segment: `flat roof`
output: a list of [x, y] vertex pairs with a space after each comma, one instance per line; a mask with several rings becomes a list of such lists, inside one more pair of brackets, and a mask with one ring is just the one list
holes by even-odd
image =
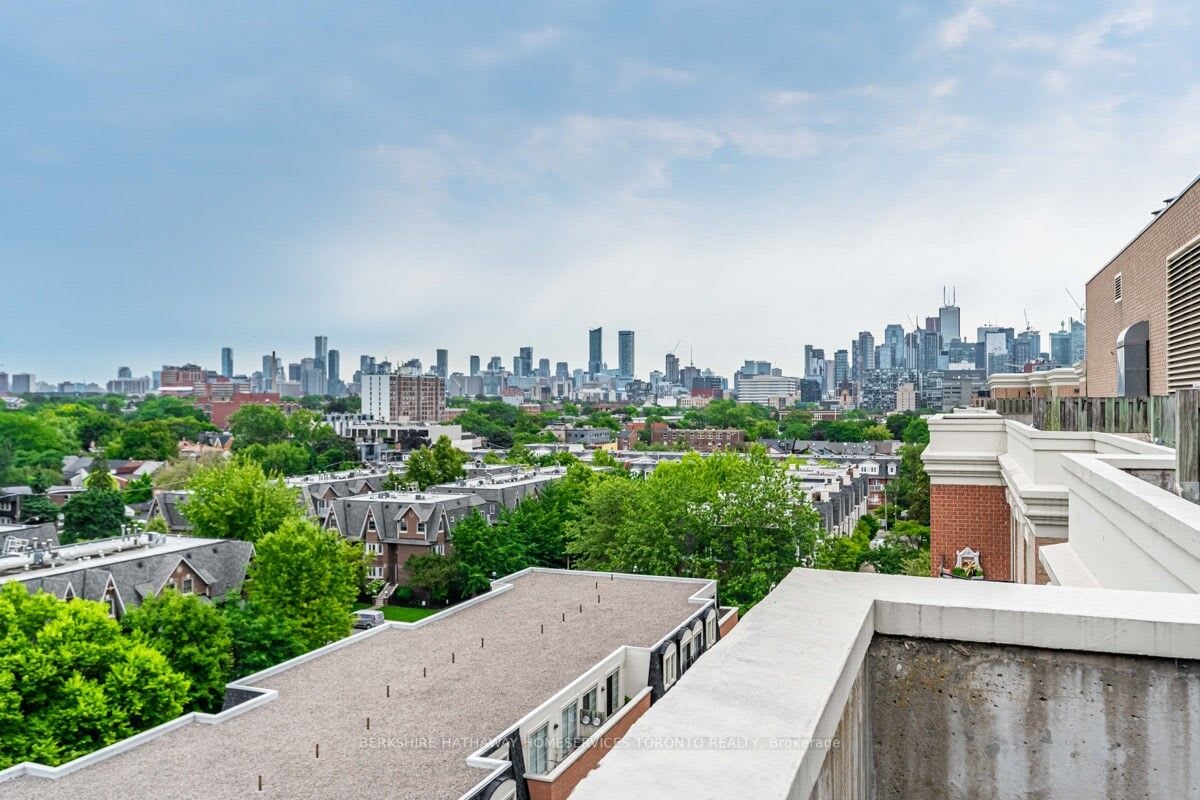
[[168, 553], [188, 551], [196, 548], [218, 544], [227, 540], [185, 536], [177, 534], [155, 534], [158, 538], [157, 543], [149, 544], [149, 534], [142, 533], [134, 536], [85, 541], [70, 545], [54, 546], [50, 551], [56, 558], [69, 559], [53, 567], [32, 567], [27, 570], [23, 569], [24, 558], [28, 553], [0, 557], [0, 583], [14, 580], [23, 581], [72, 573], [84, 569], [102, 568], [112, 564]]
[[99, 796], [154, 800], [167, 796], [310, 798], [385, 796], [398, 799], [458, 798], [490, 773], [467, 765], [466, 758], [623, 645], [652, 647], [701, 607], [689, 599], [710, 582], [560, 571], [534, 570], [503, 580], [508, 585], [477, 602], [414, 627], [395, 623], [351, 638], [346, 645], [290, 667], [238, 683], [278, 691], [277, 698], [217, 724], [188, 724], [54, 780], [25, 774], [1, 785], [6, 800]]
[[681, 681], [628, 728], [626, 745], [615, 749], [574, 790], [571, 800], [608, 800], [615, 797], [751, 797], [761, 800], [810, 797], [829, 748], [819, 744], [833, 738], [873, 634], [1090, 652], [1193, 659], [1200, 655], [1200, 595], [1089, 589], [796, 569], [740, 620], [737, 626], [689, 669]]

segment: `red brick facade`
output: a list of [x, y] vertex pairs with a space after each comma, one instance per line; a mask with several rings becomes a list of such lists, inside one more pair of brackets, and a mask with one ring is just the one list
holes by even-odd
[[979, 552], [986, 579], [1007, 581], [1012, 579], [1010, 510], [1003, 486], [958, 485], [934, 484], [930, 486], [931, 536], [931, 574], [936, 576], [943, 565], [948, 569], [955, 565], [957, 552], [967, 547]]

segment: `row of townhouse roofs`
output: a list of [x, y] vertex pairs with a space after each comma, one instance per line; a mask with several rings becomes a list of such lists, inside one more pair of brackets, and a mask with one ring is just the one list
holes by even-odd
[[1076, 797], [1082, 784], [1097, 798], [1196, 796], [1200, 743], [1189, 726], [1200, 712], [1196, 682], [1200, 651], [1200, 598], [1193, 594], [1022, 585], [796, 569], [744, 617], [719, 603], [720, 586], [703, 580], [533, 569], [494, 581], [490, 592], [415, 623], [389, 622], [228, 685], [224, 708], [217, 714], [192, 713], [61, 766], [21, 763], [0, 772], [0, 792], [15, 800], [84, 796], [160, 797], [164, 786], [199, 788], [208, 798], [360, 796], [387, 785], [390, 798], [468, 800], [747, 797], [759, 798]]

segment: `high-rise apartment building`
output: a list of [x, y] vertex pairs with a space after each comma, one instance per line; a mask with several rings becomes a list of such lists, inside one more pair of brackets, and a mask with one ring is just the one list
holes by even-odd
[[876, 355], [874, 337], [872, 333], [868, 331], [861, 331], [858, 336], [857, 343], [857, 355], [858, 359], [857, 368], [858, 375], [861, 377], [864, 373], [876, 369], [875, 357]]
[[443, 348], [436, 349], [436, 362], [435, 373], [440, 377], [444, 379], [448, 377], [449, 372], [448, 363], [448, 350]]
[[546, 358], [539, 359], [537, 373], [540, 378], [550, 378], [550, 361]]
[[36, 379], [34, 374], [26, 373], [17, 373], [12, 375], [11, 380], [11, 394], [26, 394], [32, 392], [36, 384]]
[[228, 378], [232, 378], [234, 373], [233, 358], [233, 349], [230, 347], [223, 347], [221, 350], [221, 376]]
[[503, 363], [501, 357], [497, 355], [490, 357], [488, 364], [488, 371], [498, 372], [503, 369]]
[[556, 362], [555, 373], [555, 378], [559, 380], [570, 380], [571, 376], [568, 363], [564, 361]]
[[416, 374], [404, 371], [393, 373], [381, 373], [362, 376], [362, 412], [380, 420], [392, 422], [416, 421], [425, 422], [439, 422], [444, 415], [445, 405], [446, 381], [438, 376], [430, 374]]
[[850, 354], [845, 350], [835, 350], [833, 356], [833, 378], [834, 390], [850, 379]]
[[621, 329], [618, 333], [619, 374], [625, 378], [633, 378], [635, 373], [635, 348], [634, 331]]
[[0, 395], [8, 394], [10, 389], [9, 376], [7, 372], [0, 371]]
[[530, 346], [520, 347], [519, 354], [519, 358], [514, 369], [515, 374], [522, 377], [529, 377], [533, 375], [533, 348]]
[[328, 343], [326, 336], [318, 335], [314, 337], [314, 359], [318, 362], [318, 366], [322, 371], [326, 368], [327, 361]]
[[477, 376], [480, 372], [480, 356], [476, 355], [471, 355], [469, 358], [469, 376]]
[[1049, 340], [1049, 353], [1051, 361], [1060, 366], [1073, 366], [1071, 342], [1071, 333], [1065, 327], [1059, 331], [1053, 331], [1048, 334]]
[[665, 359], [665, 378], [668, 383], [677, 384], [679, 383], [680, 364], [679, 359], [674, 353], [667, 353]]
[[601, 373], [603, 369], [602, 338], [602, 326], [589, 330], [589, 351], [588, 372], [594, 375]]

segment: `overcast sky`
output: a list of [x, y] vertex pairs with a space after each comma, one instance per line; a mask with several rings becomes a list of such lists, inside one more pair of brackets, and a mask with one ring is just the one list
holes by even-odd
[[221, 345], [234, 346], [237, 371], [252, 372], [273, 347], [288, 361], [311, 354], [313, 334], [324, 333], [352, 372], [360, 353], [431, 363], [437, 346], [450, 348], [452, 369], [466, 371], [468, 354], [511, 356], [524, 344], [541, 356], [585, 367], [588, 327], [604, 325], [606, 360], [615, 367], [617, 329], [637, 331], [637, 372], [646, 376], [679, 339], [681, 356], [728, 375], [745, 358], [769, 359], [798, 373], [805, 342], [837, 350], [859, 331], [936, 312], [944, 285], [956, 285], [965, 332], [989, 321], [1052, 330], [1076, 310], [1064, 289], [1083, 299], [1083, 283], [1200, 171], [1200, 85], [1195, 4], [1045, 2], [895, 3], [756, 2], [358, 3], [154, 3], [6, 3], [0, 7], [0, 268], [3, 272], [0, 369], [52, 379], [104, 380], [126, 363], [137, 373], [190, 360], [217, 369]]

